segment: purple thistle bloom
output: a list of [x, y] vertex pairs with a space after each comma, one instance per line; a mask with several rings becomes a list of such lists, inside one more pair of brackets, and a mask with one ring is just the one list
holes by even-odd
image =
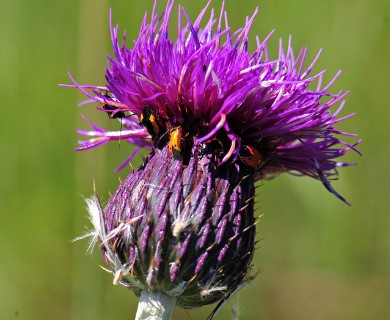
[[[290, 39], [286, 52], [280, 43], [278, 59], [272, 60], [268, 56], [266, 43], [271, 34], [262, 41], [257, 38], [257, 49], [251, 54], [247, 52], [249, 30], [257, 10], [242, 29], [233, 32], [229, 29], [226, 12], [222, 9], [217, 19], [213, 10], [204, 27], [200, 27], [209, 3], [192, 24], [183, 8], [179, 7], [179, 31], [176, 43], [168, 38], [168, 28], [173, 2], [169, 0], [165, 13], [160, 17], [153, 11], [149, 25], [145, 16], [140, 32], [133, 49], [127, 48], [125, 38], [121, 47], [118, 38], [118, 26], [110, 28], [115, 57], [108, 57], [112, 67], [106, 69], [107, 86], [80, 86], [74, 82], [91, 100], [87, 102], [97, 102], [110, 105], [119, 111], [133, 115], [120, 119], [125, 129], [119, 132], [110, 132], [91, 124], [92, 131], [78, 130], [80, 134], [95, 137], [87, 141], [81, 141], [79, 150], [94, 148], [113, 140], [126, 140], [137, 147], [136, 153], [142, 146], [152, 150], [153, 142], [145, 127], [139, 124], [139, 117], [147, 104], [158, 118], [159, 125], [164, 133], [177, 126], [186, 127], [198, 146], [212, 138], [223, 139], [225, 152], [218, 161], [237, 161], [243, 144], [257, 148], [263, 159], [257, 178], [265, 178], [284, 172], [308, 176], [321, 180], [330, 191], [345, 201], [331, 186], [328, 179], [337, 177], [337, 167], [351, 165], [335, 161], [358, 144], [350, 145], [337, 136], [356, 136], [337, 130], [335, 124], [354, 115], [336, 118], [344, 105], [344, 99], [348, 92], [328, 93], [329, 88], [340, 74], [340, 71], [328, 85], [322, 85], [323, 71], [313, 76], [309, 75], [321, 51], [308, 66], [304, 67], [307, 49], [302, 49], [295, 58]], [[332, 113], [329, 108], [339, 104], [338, 110]], [[182, 13], [187, 22], [182, 26]], [[126, 162], [133, 160], [135, 152]], [[89, 93], [85, 89], [92, 89], [93, 94]]]
[[[137, 147], [121, 168], [134, 158], [141, 147], [151, 151], [144, 164], [126, 178], [104, 210], [96, 197], [88, 201], [91, 218], [95, 227], [94, 241], [100, 239], [104, 257], [115, 277], [113, 282], [119, 282], [139, 294], [144, 290], [160, 290], [168, 295], [177, 297], [178, 304], [186, 308], [192, 308], [224, 299], [250, 279], [251, 261], [254, 249], [255, 221], [253, 214], [254, 181], [285, 172], [319, 179], [328, 190], [347, 203], [332, 187], [329, 180], [337, 177], [337, 167], [351, 165], [335, 160], [357, 145], [361, 140], [352, 145], [341, 140], [341, 136], [356, 136], [336, 130], [336, 124], [352, 116], [337, 117], [344, 105], [344, 99], [348, 92], [329, 93], [329, 89], [339, 73], [327, 85], [322, 84], [323, 71], [315, 75], [309, 75], [321, 52], [306, 66], [306, 47], [294, 55], [290, 39], [286, 49], [280, 44], [278, 57], [272, 60], [267, 54], [267, 42], [272, 33], [261, 42], [257, 37], [257, 49], [252, 53], [248, 53], [248, 34], [258, 9], [248, 20], [243, 28], [231, 31], [223, 4], [219, 16], [212, 10], [208, 20], [204, 21], [211, 0], [193, 23], [180, 5], [177, 41], [169, 39], [168, 30], [173, 1], [168, 0], [165, 13], [159, 17], [155, 11], [156, 3], [148, 23], [146, 14], [138, 37], [132, 49], [127, 47], [125, 36], [121, 45], [118, 36], [118, 26], [110, 28], [115, 57], [109, 57], [110, 67], [106, 69], [106, 86], [81, 86], [72, 79], [74, 85], [86, 94], [88, 102], [100, 102], [99, 110], [121, 121], [123, 128], [120, 132], [107, 131], [89, 122], [93, 130], [77, 132], [93, 138], [80, 142], [80, 150], [90, 149], [114, 140], [126, 140]], [[338, 106], [334, 113], [329, 109]]]

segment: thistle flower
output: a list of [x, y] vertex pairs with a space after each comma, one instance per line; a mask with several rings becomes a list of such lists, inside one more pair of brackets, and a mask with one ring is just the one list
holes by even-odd
[[[337, 118], [344, 105], [344, 98], [348, 92], [329, 93], [329, 89], [339, 73], [327, 85], [322, 85], [323, 72], [310, 76], [311, 71], [320, 54], [306, 66], [307, 48], [301, 49], [296, 57], [289, 38], [286, 51], [280, 41], [279, 54], [274, 60], [267, 54], [267, 42], [273, 32], [262, 41], [256, 37], [257, 47], [253, 53], [248, 53], [248, 35], [257, 10], [247, 19], [243, 28], [231, 31], [223, 3], [219, 16], [211, 9], [210, 19], [204, 20], [211, 0], [192, 23], [183, 7], [179, 6], [178, 34], [175, 42], [167, 34], [174, 1], [168, 0], [165, 13], [160, 16], [155, 12], [156, 2], [149, 22], [146, 14], [133, 48], [127, 47], [125, 35], [120, 45], [118, 26], [113, 27], [110, 19], [114, 57], [109, 57], [110, 66], [106, 70], [106, 84], [102, 86], [81, 86], [71, 78], [75, 86], [85, 93], [90, 102], [99, 102], [98, 109], [112, 118], [118, 118], [124, 128], [119, 132], [108, 131], [89, 122], [93, 130], [77, 132], [93, 138], [80, 142], [80, 150], [90, 149], [115, 140], [126, 140], [137, 148], [118, 170], [130, 162], [142, 147], [151, 150], [143, 165], [126, 178], [104, 209], [96, 197], [87, 201], [94, 228], [92, 245], [99, 241], [105, 260], [114, 276], [114, 283], [120, 283], [140, 295], [144, 292], [159, 291], [175, 299], [177, 304], [185, 308], [192, 308], [224, 300], [252, 278], [251, 267], [255, 241], [254, 194], [255, 181], [285, 172], [319, 179], [329, 191], [345, 202], [344, 198], [334, 190], [329, 181], [337, 176], [337, 168], [349, 165], [336, 160], [358, 144], [351, 145], [341, 140], [341, 136], [355, 136], [335, 129], [337, 123], [354, 115]], [[329, 111], [332, 106], [339, 106], [335, 112]]]

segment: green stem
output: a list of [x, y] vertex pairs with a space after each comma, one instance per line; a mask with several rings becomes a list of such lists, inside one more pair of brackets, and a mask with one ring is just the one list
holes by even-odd
[[176, 304], [176, 297], [171, 297], [167, 295], [160, 291], [148, 291], [144, 290], [141, 294], [139, 302], [136, 316], [135, 320], [169, 320]]

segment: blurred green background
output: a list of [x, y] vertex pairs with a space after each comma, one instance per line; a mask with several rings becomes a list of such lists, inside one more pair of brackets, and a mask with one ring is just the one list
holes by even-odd
[[[68, 70], [80, 83], [104, 84], [105, 53], [111, 53], [108, 23], [108, 9], [112, 6], [114, 21], [120, 23], [121, 31], [127, 30], [128, 39], [136, 38], [144, 11], [151, 11], [152, 1], [134, 1], [126, 0], [102, 1], [84, 0], [52, 1], [4, 0], [0, 22], [1, 104], [0, 242], [3, 249], [0, 260], [0, 319], [134, 319], [137, 303], [135, 296], [124, 288], [112, 286], [112, 277], [98, 266], [104, 263], [97, 249], [92, 256], [86, 255], [87, 241], [69, 242], [85, 231], [88, 224], [82, 196], [91, 196], [93, 177], [103, 200], [117, 188], [119, 176], [125, 177], [127, 169], [119, 174], [114, 173], [114, 168], [129, 155], [129, 146], [124, 143], [119, 147], [115, 143], [93, 151], [77, 153], [71, 150], [77, 146], [76, 128], [88, 128], [78, 115], [82, 112], [102, 126], [116, 126], [91, 106], [76, 107], [85, 98], [76, 90], [58, 87], [57, 83], [69, 83]], [[359, 148], [364, 157], [351, 153], [343, 160], [359, 162], [358, 166], [340, 170], [340, 180], [333, 184], [353, 205], [349, 208], [325, 190], [320, 182], [284, 175], [258, 188], [257, 215], [264, 214], [258, 226], [259, 247], [255, 255], [254, 264], [263, 271], [251, 285], [243, 289], [233, 302], [239, 309], [240, 319], [279, 320], [307, 319], [390, 320], [390, 193], [389, 144], [390, 2], [385, 0], [306, 1], [250, 0], [243, 2], [227, 0], [230, 24], [234, 29], [243, 25], [246, 15], [251, 15], [256, 6], [260, 6], [260, 13], [252, 26], [251, 41], [257, 34], [262, 38], [275, 28], [276, 32], [269, 42], [270, 52], [275, 56], [278, 39], [293, 35], [294, 49], [309, 46], [309, 58], [313, 57], [319, 48], [325, 49], [314, 71], [328, 69], [328, 79], [341, 68], [344, 72], [332, 89], [351, 89], [343, 115], [356, 111], [355, 117], [339, 125], [340, 130], [358, 133], [364, 140]], [[175, 310], [174, 319], [205, 319], [213, 307], [209, 306], [189, 311]], [[182, 1], [190, 15], [193, 19], [207, 1]], [[230, 319], [231, 315], [228, 304], [216, 319]], [[214, 0], [213, 5], [219, 9], [221, 1]], [[161, 0], [158, 6], [161, 13], [165, 3]], [[140, 157], [132, 163], [136, 168], [140, 163]]]

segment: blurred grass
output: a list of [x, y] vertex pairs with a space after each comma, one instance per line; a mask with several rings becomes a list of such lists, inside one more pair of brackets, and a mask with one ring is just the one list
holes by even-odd
[[[116, 144], [88, 152], [76, 153], [72, 151], [77, 141], [76, 128], [87, 128], [78, 115], [82, 112], [104, 126], [107, 120], [94, 113], [91, 107], [75, 107], [84, 97], [74, 90], [57, 87], [57, 83], [68, 83], [67, 70], [82, 83], [104, 84], [105, 52], [111, 52], [108, 25], [108, 7], [114, 8], [114, 22], [119, 22], [122, 31], [127, 30], [129, 40], [136, 37], [143, 14], [151, 9], [152, 1], [50, 1], [4, 0], [0, 22], [1, 106], [1, 181], [0, 185], [1, 205], [0, 241], [4, 244], [0, 264], [0, 319], [132, 319], [138, 302], [133, 294], [111, 284], [111, 277], [98, 267], [103, 263], [98, 251], [92, 257], [85, 254], [87, 242], [70, 243], [71, 239], [83, 233], [87, 223], [82, 195], [89, 196], [92, 192], [92, 178], [96, 180], [101, 195], [105, 200], [116, 188], [119, 180], [113, 170], [128, 155], [129, 147], [123, 143], [119, 148]], [[348, 208], [327, 192], [320, 183], [309, 179], [283, 176], [258, 188], [258, 214], [265, 214], [258, 228], [259, 245], [254, 263], [264, 271], [257, 279], [240, 293], [239, 308], [242, 319], [302, 320], [309, 319], [390, 320], [390, 231], [389, 145], [388, 138], [390, 116], [388, 101], [390, 62], [390, 6], [388, 1], [335, 1], [319, 2], [299, 0], [293, 2], [248, 0], [243, 3], [228, 0], [229, 20], [233, 28], [240, 27], [258, 4], [261, 10], [252, 28], [252, 39], [257, 33], [262, 38], [275, 28], [275, 34], [269, 43], [271, 53], [275, 53], [279, 37], [293, 36], [293, 48], [308, 46], [312, 58], [321, 46], [324, 50], [315, 70], [328, 69], [328, 79], [340, 69], [344, 71], [332, 90], [351, 89], [344, 113], [357, 112], [356, 116], [339, 126], [343, 131], [356, 132], [365, 140], [359, 148], [365, 156], [348, 155], [346, 160], [359, 162], [358, 166], [341, 170], [341, 179], [333, 184], [354, 205]], [[175, 319], [203, 319], [213, 307], [205, 307], [198, 310], [175, 310]], [[206, 2], [183, 1], [192, 19]], [[216, 319], [230, 319], [230, 311], [227, 305]], [[214, 1], [214, 6], [218, 8], [221, 1]], [[138, 158], [134, 163], [135, 168], [141, 162]], [[165, 4], [160, 0], [160, 13]]]

